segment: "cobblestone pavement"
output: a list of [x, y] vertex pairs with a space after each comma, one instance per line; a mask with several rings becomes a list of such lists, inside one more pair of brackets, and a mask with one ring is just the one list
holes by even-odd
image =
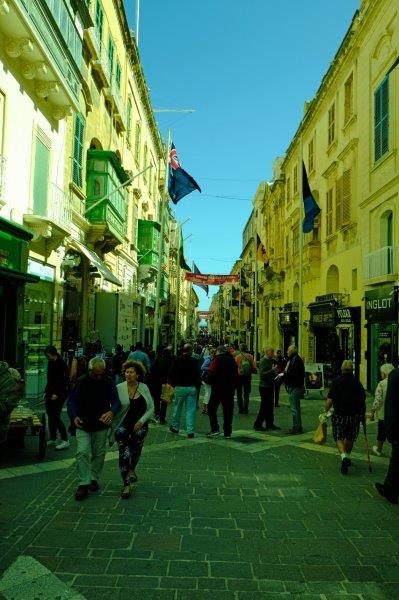
[[[374, 600], [399, 598], [399, 509], [380, 498], [374, 491], [374, 482], [382, 480], [387, 467], [388, 457], [373, 458], [373, 474], [368, 473], [363, 437], [359, 437], [353, 456], [354, 465], [348, 477], [339, 474], [339, 458], [330, 439], [325, 447], [316, 446], [311, 439], [322, 404], [321, 398], [304, 399], [303, 406], [305, 434], [287, 437], [283, 430], [292, 425], [285, 397], [276, 412], [276, 424], [283, 426], [282, 432], [254, 433], [252, 426], [259, 400], [256, 396], [252, 401], [250, 416], [235, 416], [233, 438], [227, 441], [222, 437], [209, 440], [203, 435], [208, 429], [207, 417], [199, 415], [197, 421], [198, 435], [192, 440], [171, 434], [166, 426], [152, 426], [138, 470], [139, 480], [130, 499], [124, 502], [119, 496], [121, 485], [114, 451], [108, 454], [100, 493], [92, 495], [82, 503], [74, 502], [73, 495], [76, 485], [72, 449], [65, 454], [49, 454], [45, 462], [36, 465], [28, 455], [30, 449], [1, 457], [0, 486], [0, 568], [5, 570], [21, 555], [32, 557], [46, 567], [60, 580], [88, 600], [123, 600], [137, 596], [144, 600], [217, 600], [293, 599], [324, 600], [353, 599]], [[0, 583], [0, 598], [30, 600], [39, 597], [35, 588], [25, 586], [23, 595], [8, 591]], [[376, 425], [369, 424], [370, 443], [374, 442]]]

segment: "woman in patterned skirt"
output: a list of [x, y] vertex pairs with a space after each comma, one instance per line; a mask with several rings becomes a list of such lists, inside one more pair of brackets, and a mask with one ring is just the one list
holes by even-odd
[[354, 443], [358, 436], [360, 422], [364, 421], [366, 408], [365, 400], [366, 396], [365, 391], [361, 383], [355, 377], [353, 373], [353, 363], [349, 360], [344, 360], [341, 369], [341, 374], [332, 381], [325, 404], [325, 410], [327, 413], [331, 406], [335, 409], [332, 418], [333, 436], [341, 457], [341, 465], [340, 469], [342, 474], [348, 474], [348, 466], [351, 466], [350, 454]]
[[119, 453], [119, 466], [123, 484], [121, 496], [124, 500], [131, 496], [131, 483], [137, 481], [137, 476], [135, 470], [140, 457], [143, 445], [148, 432], [148, 422], [154, 413], [154, 403], [147, 385], [139, 381], [145, 377], [145, 369], [140, 361], [128, 360], [122, 365], [122, 373], [126, 380], [119, 384], [117, 388], [122, 408], [115, 419], [114, 423], [115, 431], [115, 439], [118, 445]]

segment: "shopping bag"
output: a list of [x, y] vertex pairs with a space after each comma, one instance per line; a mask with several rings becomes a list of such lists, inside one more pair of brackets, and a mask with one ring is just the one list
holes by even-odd
[[327, 439], [327, 428], [326, 423], [322, 422], [320, 422], [313, 436], [313, 440], [316, 444], [323, 445], [326, 443]]
[[174, 389], [170, 384], [166, 383], [167, 384], [162, 384], [161, 399], [163, 401], [168, 404], [172, 402], [173, 400], [174, 393]]

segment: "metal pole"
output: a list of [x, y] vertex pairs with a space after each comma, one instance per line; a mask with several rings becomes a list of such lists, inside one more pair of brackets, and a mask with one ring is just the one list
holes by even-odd
[[302, 350], [303, 342], [303, 334], [302, 330], [303, 324], [303, 252], [304, 238], [302, 226], [303, 202], [303, 180], [302, 167], [303, 155], [302, 138], [301, 136], [299, 151], [300, 157], [299, 174], [300, 192], [299, 199], [300, 197], [299, 214], [299, 275], [298, 279], [299, 291], [298, 316], [298, 355], [303, 356]]
[[255, 271], [254, 278], [254, 337], [254, 352], [255, 360], [257, 360], [257, 347], [258, 337], [257, 333], [258, 319], [257, 304], [258, 306], [258, 271], [257, 248], [257, 234], [256, 213], [255, 206], [253, 212], [253, 234], [254, 256], [254, 267]]
[[160, 205], [160, 233], [158, 245], [158, 259], [159, 263], [157, 275], [156, 288], [156, 295], [154, 315], [153, 346], [154, 350], [157, 350], [158, 345], [159, 333], [160, 300], [161, 291], [162, 275], [163, 271], [162, 267], [163, 259], [164, 223], [165, 220], [164, 215], [164, 210], [168, 202], [168, 187], [169, 165], [169, 157], [171, 145], [171, 133], [169, 129], [168, 133], [165, 162], [165, 179], [163, 192]]
[[[177, 354], [177, 343], [179, 322], [180, 304], [180, 276], [181, 278], [180, 269], [180, 256], [179, 247], [178, 245], [177, 264], [177, 284], [176, 295], [175, 318], [174, 342], [174, 351], [175, 357]], [[180, 225], [177, 229], [178, 240], [178, 244], [180, 244]]]
[[140, 12], [140, 0], [136, 0], [136, 44], [138, 48], [139, 42], [139, 32]]
[[242, 343], [241, 342], [241, 311], [242, 291], [242, 286], [241, 282], [242, 274], [242, 266], [240, 266], [240, 275], [239, 292], [239, 296], [238, 317], [238, 344]]

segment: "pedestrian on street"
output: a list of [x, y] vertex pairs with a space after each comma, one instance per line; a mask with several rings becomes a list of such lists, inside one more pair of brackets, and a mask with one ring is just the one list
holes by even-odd
[[[260, 379], [259, 386], [259, 390], [261, 401], [259, 411], [254, 424], [254, 429], [258, 431], [277, 430], [281, 429], [274, 424], [274, 393], [275, 379], [278, 372], [278, 366], [274, 358], [274, 348], [270, 347], [266, 349], [265, 354], [261, 359], [258, 366], [258, 371]], [[262, 426], [264, 421], [266, 426]]]
[[208, 356], [205, 358], [201, 367], [201, 377], [204, 388], [203, 407], [202, 414], [208, 414], [208, 406], [210, 398], [211, 392], [211, 384], [205, 381], [204, 379], [216, 354], [216, 349], [213, 347], [209, 347]]
[[121, 409], [114, 420], [113, 426], [115, 430], [115, 439], [118, 445], [119, 455], [119, 466], [123, 484], [121, 498], [126, 499], [131, 496], [131, 484], [137, 481], [136, 469], [148, 431], [148, 422], [154, 413], [154, 405], [149, 388], [142, 381], [145, 375], [145, 370], [141, 362], [127, 360], [122, 367], [122, 373], [125, 380], [117, 386]]
[[161, 424], [166, 424], [167, 403], [161, 399], [162, 389], [162, 385], [168, 383], [168, 376], [172, 366], [174, 359], [171, 346], [167, 346], [159, 353], [151, 367], [148, 381], [148, 385], [154, 401], [155, 411], [155, 420]]
[[373, 451], [377, 456], [381, 456], [383, 445], [386, 440], [386, 434], [384, 420], [384, 411], [388, 380], [388, 375], [395, 368], [391, 363], [384, 363], [380, 368], [381, 380], [378, 384], [375, 391], [375, 396], [370, 415], [370, 420], [374, 421], [376, 412], [378, 411], [377, 445], [373, 445]]
[[197, 390], [201, 383], [200, 370], [198, 361], [192, 357], [192, 346], [186, 343], [183, 347], [183, 353], [174, 360], [169, 375], [169, 382], [175, 389], [175, 397], [173, 417], [171, 422], [170, 431], [175, 434], [179, 433], [181, 416], [181, 411], [185, 405], [186, 415], [186, 429], [188, 438], [194, 438], [195, 419], [197, 400]]
[[252, 374], [256, 372], [254, 357], [249, 353], [246, 344], [242, 343], [239, 348], [239, 352], [235, 358], [238, 369], [237, 390], [237, 401], [240, 414], [248, 414], [249, 400], [251, 389], [251, 382]]
[[79, 501], [85, 499], [90, 491], [99, 491], [99, 479], [103, 468], [106, 450], [107, 433], [115, 415], [120, 411], [121, 405], [116, 387], [110, 376], [106, 375], [106, 364], [103, 358], [95, 357], [89, 361], [89, 372], [79, 378], [68, 402], [68, 413], [76, 428], [77, 449], [76, 454], [76, 463], [79, 485], [75, 494], [75, 499]]
[[122, 382], [122, 366], [125, 361], [126, 355], [121, 344], [117, 344], [115, 350], [112, 360], [112, 370], [114, 381], [116, 385]]
[[[46, 346], [44, 353], [48, 361], [47, 376], [47, 384], [45, 390], [45, 406], [48, 419], [48, 423], [50, 438], [47, 443], [47, 446], [55, 446], [55, 450], [62, 450], [68, 448], [70, 445], [68, 438], [66, 427], [61, 418], [62, 409], [70, 391], [70, 383], [69, 370], [66, 362], [62, 359], [57, 350], [54, 346]], [[57, 431], [60, 433], [61, 441], [57, 443]]]
[[303, 433], [301, 414], [301, 406], [300, 402], [304, 392], [305, 367], [302, 358], [299, 356], [297, 347], [294, 345], [290, 345], [287, 350], [288, 362], [283, 375], [286, 389], [288, 393], [290, 408], [293, 420], [293, 425], [292, 429], [288, 430], [287, 434], [298, 434]]
[[130, 351], [128, 356], [128, 360], [141, 361], [146, 371], [146, 377], [150, 370], [151, 365], [149, 356], [144, 350], [142, 342], [138, 341], [135, 346], [130, 346]]
[[208, 414], [210, 422], [210, 431], [206, 437], [214, 437], [220, 435], [220, 430], [217, 415], [217, 411], [220, 404], [222, 404], [223, 412], [223, 429], [225, 438], [230, 439], [232, 432], [232, 423], [234, 408], [234, 394], [237, 384], [238, 373], [237, 364], [234, 358], [225, 346], [220, 346], [217, 350], [215, 358], [208, 369], [211, 375], [211, 394], [208, 406]]
[[379, 494], [384, 497], [393, 504], [398, 504], [399, 490], [399, 369], [395, 368], [389, 375], [385, 403], [385, 410], [384, 421], [387, 441], [391, 444], [392, 449], [390, 461], [384, 483], [376, 483], [375, 486]]
[[[287, 362], [281, 350], [277, 349], [275, 360], [278, 368], [277, 370], [277, 374], [284, 373], [285, 368], [287, 364]], [[279, 400], [280, 390], [282, 383], [282, 378], [276, 378], [274, 385], [274, 406], [277, 407], [279, 406]]]
[[19, 400], [19, 396], [17, 388], [17, 384], [15, 378], [11, 375], [8, 363], [0, 360], [0, 443], [2, 443], [6, 440], [9, 427], [11, 413], [17, 405]]
[[348, 466], [351, 466], [350, 454], [352, 450], [354, 442], [358, 436], [360, 423], [364, 421], [365, 417], [366, 405], [365, 401], [366, 395], [363, 385], [355, 377], [353, 373], [353, 363], [349, 360], [343, 360], [341, 368], [341, 374], [332, 381], [325, 404], [325, 413], [333, 406], [334, 411], [332, 417], [332, 426], [334, 439], [341, 457], [341, 465], [340, 469], [342, 474], [348, 474]]

